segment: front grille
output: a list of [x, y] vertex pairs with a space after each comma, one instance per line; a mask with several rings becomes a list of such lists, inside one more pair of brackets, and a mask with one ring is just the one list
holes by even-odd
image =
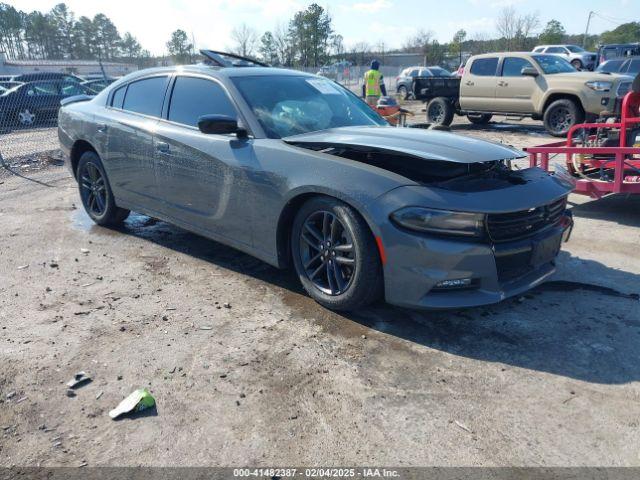
[[487, 218], [487, 228], [490, 239], [495, 242], [503, 242], [517, 240], [529, 237], [550, 227], [557, 224], [566, 208], [567, 198], [563, 198], [547, 205], [527, 210], [520, 211], [501, 214], [489, 214]]

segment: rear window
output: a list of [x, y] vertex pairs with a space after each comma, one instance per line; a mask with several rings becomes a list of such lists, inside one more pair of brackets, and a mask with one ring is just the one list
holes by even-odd
[[477, 76], [495, 76], [498, 63], [498, 57], [491, 57], [489, 58], [482, 58], [474, 60], [471, 66], [470, 73]]
[[225, 115], [233, 118], [237, 118], [237, 113], [234, 107], [223, 88], [218, 84], [214, 82], [203, 78], [187, 77], [180, 76], [176, 80], [171, 99], [169, 110], [168, 119], [175, 122], [192, 126], [197, 126], [198, 118], [204, 115], [211, 114]]
[[140, 80], [129, 84], [127, 90], [123, 105], [123, 109], [129, 111], [159, 117], [161, 116], [162, 106], [168, 77], [165, 76], [161, 77], [156, 77]]
[[537, 53], [541, 53], [543, 52], [545, 47], [537, 47], [532, 51]]

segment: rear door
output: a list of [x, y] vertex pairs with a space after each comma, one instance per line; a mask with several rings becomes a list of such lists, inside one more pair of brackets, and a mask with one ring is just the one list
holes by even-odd
[[495, 104], [496, 110], [501, 112], [530, 113], [534, 112], [534, 98], [540, 95], [541, 89], [538, 82], [539, 77], [525, 76], [522, 75], [522, 69], [529, 67], [535, 68], [533, 64], [524, 58], [507, 56], [503, 58], [501, 69], [501, 74], [497, 83]]
[[247, 179], [256, 164], [252, 139], [239, 140], [235, 134], [205, 134], [199, 131], [197, 124], [199, 117], [209, 114], [225, 115], [240, 120], [236, 107], [222, 84], [209, 77], [185, 75], [177, 75], [171, 89], [171, 95], [162, 121], [157, 125], [155, 159], [158, 192], [162, 200], [163, 214], [206, 230], [215, 236], [222, 236], [234, 243], [251, 245], [251, 205], [253, 201], [252, 189]]
[[496, 56], [472, 59], [470, 67], [468, 62], [461, 82], [460, 91], [460, 103], [463, 110], [478, 111], [495, 111], [495, 99], [497, 83], [497, 70], [499, 57]]
[[106, 159], [105, 166], [115, 196], [133, 207], [138, 206], [150, 211], [156, 210], [159, 202], [156, 184], [154, 161], [154, 132], [162, 111], [164, 99], [170, 76], [164, 74], [136, 80], [114, 91], [109, 98], [110, 105], [105, 116], [95, 118], [96, 128], [95, 137], [106, 142]]

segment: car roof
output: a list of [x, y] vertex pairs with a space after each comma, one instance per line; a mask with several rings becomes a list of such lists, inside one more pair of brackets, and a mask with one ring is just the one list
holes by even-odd
[[273, 67], [259, 67], [247, 66], [221, 67], [202, 64], [197, 64], [193, 65], [189, 65], [165, 67], [158, 67], [140, 70], [132, 73], [123, 78], [130, 80], [141, 77], [158, 74], [189, 73], [201, 74], [214, 77], [234, 77], [257, 76], [298, 76], [317, 77], [315, 75], [299, 71]]
[[526, 57], [533, 57], [535, 56], [546, 55], [535, 52], [526, 52], [522, 51], [520, 52], [498, 52], [488, 53], [476, 55], [472, 57], [473, 59], [478, 58], [491, 58], [501, 56]]

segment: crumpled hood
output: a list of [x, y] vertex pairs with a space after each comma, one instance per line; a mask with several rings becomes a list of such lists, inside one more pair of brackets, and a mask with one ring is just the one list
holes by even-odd
[[437, 160], [461, 163], [474, 163], [519, 158], [525, 157], [525, 153], [510, 146], [440, 131], [409, 128], [367, 126], [363, 127], [342, 127], [286, 137], [282, 139], [289, 144], [301, 144], [330, 147], [347, 146], [366, 147], [399, 152], [428, 160]]

